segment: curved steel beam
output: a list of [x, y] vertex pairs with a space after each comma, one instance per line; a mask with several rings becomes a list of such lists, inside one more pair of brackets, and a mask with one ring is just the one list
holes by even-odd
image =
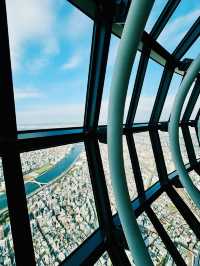
[[154, 0], [133, 0], [131, 3], [119, 47], [116, 62], [114, 68], [109, 98], [108, 127], [108, 148], [109, 164], [111, 175], [113, 188], [119, 215], [126, 239], [135, 263], [137, 265], [153, 265], [143, 240], [132, 208], [126, 181], [124, 166], [122, 141], [123, 121], [124, 109], [127, 91], [132, 67], [140, 40], [148, 17], [154, 2]]
[[[200, 54], [193, 62], [190, 66], [180, 86], [177, 94], [174, 101], [174, 104], [172, 109], [171, 116], [169, 124], [169, 130], [170, 148], [172, 153], [172, 157], [175, 163], [176, 168], [179, 174], [179, 177], [182, 184], [186, 189], [188, 193], [198, 207], [199, 209], [200, 207], [200, 192], [197, 188], [193, 183], [188, 174], [185, 168], [181, 154], [180, 148], [179, 137], [179, 123], [181, 112], [185, 99], [192, 84], [197, 75], [200, 70]], [[199, 122], [198, 125], [200, 125]]]

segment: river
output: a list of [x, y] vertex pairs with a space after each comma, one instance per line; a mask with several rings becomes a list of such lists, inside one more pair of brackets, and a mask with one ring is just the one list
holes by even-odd
[[[38, 176], [35, 180], [36, 181], [40, 183], [47, 183], [51, 182], [59, 176], [64, 172], [68, 171], [73, 164], [77, 159], [79, 155], [83, 148], [83, 144], [75, 144], [70, 151], [64, 158], [59, 161], [51, 168], [46, 172]], [[31, 182], [27, 182], [26, 184], [25, 182], [25, 188], [26, 194], [27, 196], [35, 192], [40, 188], [39, 184]], [[0, 195], [0, 210], [1, 210], [7, 207], [7, 200], [6, 195], [5, 193]]]

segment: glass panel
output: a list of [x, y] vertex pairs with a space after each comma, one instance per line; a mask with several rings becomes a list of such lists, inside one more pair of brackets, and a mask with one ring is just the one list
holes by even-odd
[[[200, 212], [199, 208], [197, 208], [193, 201], [190, 197], [189, 195], [184, 188], [176, 188], [174, 185], [174, 188], [184, 201], [188, 207], [189, 207], [191, 211], [195, 216], [198, 220], [200, 223]], [[197, 175], [194, 171], [194, 173], [189, 173], [190, 176], [193, 176], [197, 177]]]
[[25, 185], [28, 201], [28, 206], [31, 226], [34, 246], [37, 263], [39, 266], [41, 261], [46, 265], [58, 265], [99, 226], [98, 224], [93, 195], [88, 169], [86, 156], [83, 144], [70, 145], [29, 152], [21, 154], [21, 159], [24, 176]]
[[135, 59], [135, 60], [132, 70], [129, 82], [127, 94], [125, 105], [124, 116], [124, 121], [123, 121], [125, 124], [127, 116], [129, 107], [134, 87], [136, 75], [137, 73], [139, 62], [141, 53], [139, 52], [137, 52]]
[[200, 37], [198, 37], [198, 38], [186, 53], [184, 56], [184, 58], [189, 58], [194, 59], [198, 56], [200, 48]]
[[147, 68], [146, 74], [144, 80], [143, 86], [137, 109], [135, 118], [135, 122], [148, 122], [150, 118], [153, 107], [160, 81], [162, 75], [163, 69], [159, 64], [150, 59], [149, 58], [149, 62]]
[[10, 222], [9, 215], [7, 207], [7, 201], [5, 185], [4, 177], [3, 172], [2, 161], [0, 157], [0, 265], [3, 266], [7, 266], [16, 265], [15, 261], [15, 257], [12, 238]]
[[145, 28], [145, 31], [150, 32], [161, 13], [167, 2], [167, 0], [159, 0], [155, 1], [149, 17], [148, 18]]
[[155, 266], [156, 265], [168, 265], [168, 264], [172, 259], [167, 250], [161, 239], [158, 234], [150, 220], [146, 214], [146, 213], [143, 212], [137, 219], [139, 225], [141, 230], [144, 241], [147, 247], [152, 260]]
[[95, 266], [112, 266], [113, 265], [107, 252], [104, 252], [103, 254], [99, 259], [94, 265]]
[[174, 100], [176, 94], [181, 82], [182, 78], [183, 77], [179, 75], [174, 73], [173, 77], [172, 78], [168, 93], [163, 107], [161, 115], [159, 121], [168, 121], [170, 115]]
[[135, 143], [139, 161], [145, 189], [147, 189], [151, 186], [156, 182], [158, 181], [158, 175], [156, 166], [152, 149], [151, 141], [150, 140], [149, 133], [147, 132], [143, 132], [145, 133], [140, 133], [134, 134]]
[[189, 1], [187, 0], [182, 0], [172, 16], [161, 34], [158, 39], [159, 43], [165, 47], [165, 48], [171, 52], [173, 51], [189, 29], [196, 20], [200, 14], [198, 1], [194, 0]]
[[[135, 197], [137, 197], [137, 193], [134, 176], [133, 174], [132, 167], [129, 155], [129, 153], [125, 137], [123, 137], [123, 149], [124, 163], [127, 181], [128, 188], [129, 190], [129, 194], [132, 201]], [[108, 189], [108, 193], [109, 195], [112, 212], [113, 213], [117, 212], [116, 211], [116, 205], [114, 196], [112, 186], [110, 175], [108, 160], [108, 154], [107, 145], [102, 143], [99, 143], [102, 161], [104, 169], [104, 172]]]
[[169, 198], [166, 193], [163, 193], [154, 203], [153, 201], [152, 207], [154, 211], [158, 217], [160, 221], [179, 251], [187, 265], [193, 265], [192, 263], [194, 260], [198, 255], [198, 251], [200, 247], [200, 243], [197, 239], [195, 235], [178, 211], [172, 202]]
[[165, 132], [159, 131], [159, 135], [163, 151], [163, 155], [164, 157], [167, 170], [168, 173], [170, 173], [175, 170], [175, 167], [174, 162], [173, 162], [171, 153], [169, 145], [169, 136], [168, 132]]
[[18, 129], [43, 128], [69, 126], [81, 126], [83, 123], [87, 83], [93, 23], [89, 18], [66, 1], [62, 0], [57, 1], [47, 0], [43, 1], [35, 0], [24, 1], [14, 0], [7, 0], [8, 22], [11, 52], [11, 58], [13, 74], [14, 90], [16, 109], [17, 123]]
[[120, 40], [119, 38], [113, 35], [112, 34], [111, 38], [109, 51], [107, 64], [106, 69], [106, 73], [105, 77], [104, 88], [102, 98], [100, 113], [99, 119], [99, 123], [100, 125], [107, 124], [108, 108], [109, 95], [109, 91], [111, 84], [112, 77], [114, 64], [115, 64], [115, 61]]
[[[100, 112], [99, 123], [100, 125], [107, 124], [108, 112], [108, 108], [109, 94], [112, 78], [117, 52], [117, 50], [119, 46], [120, 39], [112, 35], [110, 45], [106, 73], [104, 87]], [[134, 82], [138, 66], [140, 54], [140, 52], [137, 52], [134, 64], [132, 70], [129, 83], [125, 105], [124, 118], [124, 123], [126, 118], [130, 102], [134, 84]]]
[[[165, 161], [168, 173], [169, 173], [175, 170], [175, 166], [173, 161], [169, 144], [169, 136], [168, 132], [164, 132], [160, 131], [159, 134], [163, 150], [163, 154], [165, 159]], [[179, 131], [179, 137], [181, 153], [183, 160], [185, 164], [189, 162], [189, 161], [186, 149], [185, 144], [183, 137], [183, 135], [181, 129]], [[192, 135], [192, 138], [194, 138], [194, 135]], [[198, 145], [198, 143], [197, 143], [194, 145]]]

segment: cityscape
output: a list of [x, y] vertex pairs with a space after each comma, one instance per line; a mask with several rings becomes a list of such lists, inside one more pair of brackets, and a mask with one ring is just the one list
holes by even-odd
[[[80, 144], [68, 145], [28, 152], [21, 154], [21, 161], [27, 197], [27, 201], [36, 261], [39, 266], [51, 265], [50, 266], [58, 265], [98, 228], [98, 221], [88, 167], [84, 144]], [[193, 232], [184, 220], [165, 192], [150, 205], [182, 256], [187, 265], [196, 266], [199, 260], [200, 252], [200, 243]], [[2, 167], [0, 163], [0, 266], [7, 266], [15, 265], [14, 251], [8, 212], [7, 208], [4, 204], [3, 197], [5, 197], [5, 186]], [[154, 265], [165, 265], [170, 266], [175, 265], [171, 257], [158, 234], [153, 226], [146, 213], [142, 213], [137, 220]], [[147, 132], [134, 134], [135, 143], [145, 188], [146, 189], [158, 181], [158, 175], [149, 136]], [[116, 214], [116, 207], [113, 194], [108, 164], [107, 145], [100, 143], [100, 149], [112, 212]], [[124, 137], [124, 156], [126, 176], [131, 200], [137, 197], [137, 192], [131, 165], [128, 148]], [[170, 153], [169, 146], [168, 133], [163, 132], [159, 132], [167, 169], [169, 173], [175, 169]], [[195, 215], [200, 221], [200, 212], [195, 206], [186, 192], [182, 189], [175, 188]], [[108, 265], [112, 264], [106, 251], [96, 263], [95, 266]], [[194, 147], [196, 152], [196, 156], [199, 157], [199, 148], [195, 133], [191, 131]], [[188, 161], [187, 155], [184, 145], [183, 139], [181, 135], [180, 140], [183, 158], [186, 164]], [[197, 186], [200, 186], [200, 179], [196, 178], [196, 174], [193, 170], [190, 175]], [[132, 265], [134, 265], [129, 251], [126, 251]]]

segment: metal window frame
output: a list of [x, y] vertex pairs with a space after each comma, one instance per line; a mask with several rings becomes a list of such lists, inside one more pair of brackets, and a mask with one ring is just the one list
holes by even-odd
[[[35, 130], [17, 131], [9, 44], [5, 0], [1, 0], [0, 5], [0, 52], [1, 56], [0, 65], [1, 69], [0, 84], [0, 115], [2, 126], [0, 132], [0, 155], [2, 159], [8, 202], [8, 207], [15, 253], [16, 265], [35, 265], [35, 259], [29, 220], [28, 210], [20, 158], [20, 153], [84, 141], [99, 224], [99, 228], [74, 251], [60, 265], [93, 265], [103, 253], [107, 251], [114, 265], [131, 265], [124, 251], [126, 245], [120, 244], [119, 237], [124, 238], [118, 215], [112, 216], [107, 188], [99, 148], [99, 142], [107, 143], [107, 126], [98, 126], [99, 116], [102, 98], [111, 34], [120, 37], [130, 2], [125, 0], [118, 1], [92, 0], [69, 0], [72, 4], [94, 20], [94, 25], [90, 61], [84, 121], [83, 127], [76, 128], [42, 129]], [[138, 195], [132, 202], [133, 210], [137, 217], [145, 210], [171, 255], [178, 265], [184, 265], [180, 255], [159, 221], [157, 217], [150, 207], [151, 203], [165, 191], [196, 235], [200, 236], [198, 221], [174, 189], [173, 186], [181, 187], [176, 170], [168, 175], [166, 167], [158, 130], [167, 131], [168, 122], [158, 122], [166, 99], [173, 73], [184, 75], [187, 68], [183, 70], [181, 59], [187, 51], [200, 35], [200, 17], [191, 27], [172, 54], [159, 44], [156, 40], [181, 1], [182, 0], [169, 0], [154, 25], [150, 33], [144, 32], [138, 49], [141, 54], [130, 105], [123, 133], [126, 138]], [[150, 58], [165, 67], [156, 96], [149, 123], [134, 123], [134, 119], [137, 108], [148, 63]], [[151, 143], [159, 177], [159, 181], [145, 192], [133, 133], [149, 132]], [[189, 127], [197, 127], [197, 121], [200, 115], [200, 110], [194, 120], [189, 120], [199, 94], [195, 87], [200, 83], [198, 79], [191, 95], [180, 125], [182, 129], [190, 164], [185, 165], [188, 171], [199, 169], [199, 161], [195, 156], [190, 134]], [[26, 257], [23, 251], [26, 246]], [[123, 239], [122, 243], [127, 242]]]

